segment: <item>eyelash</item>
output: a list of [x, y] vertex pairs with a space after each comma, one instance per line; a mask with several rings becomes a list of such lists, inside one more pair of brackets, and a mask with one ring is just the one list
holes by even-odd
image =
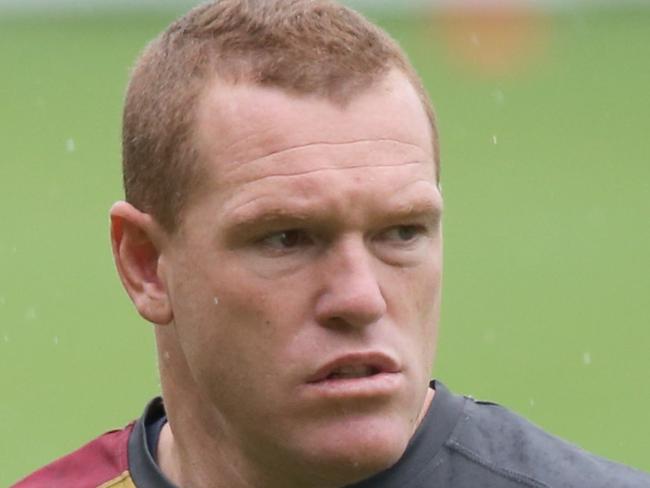
[[411, 243], [420, 237], [421, 237], [429, 233], [427, 227], [421, 224], [399, 224], [401, 225], [394, 226], [380, 233], [380, 236], [386, 236], [388, 233], [396, 231], [398, 233], [404, 230], [414, 232], [410, 237], [405, 239], [401, 239], [401, 235], [399, 241], [405, 243], [405, 245]]
[[[267, 234], [256, 242], [267, 249], [279, 252], [287, 252], [302, 246], [308, 246], [315, 243], [318, 239], [314, 239], [309, 232], [303, 229], [297, 228], [278, 231]], [[423, 236], [429, 233], [427, 226], [420, 224], [402, 224], [393, 226], [379, 232], [374, 239], [379, 242], [386, 241], [397, 241], [399, 245], [406, 246], [413, 243]], [[398, 235], [396, 240], [388, 235], [394, 232], [400, 233], [405, 230], [409, 234], [405, 239], [403, 235]], [[279, 238], [281, 242], [272, 242], [274, 238]]]
[[[301, 229], [289, 229], [271, 233], [265, 236], [258, 241], [260, 244], [270, 249], [289, 249], [301, 244], [305, 244], [307, 240], [311, 242], [314, 240], [308, 237], [308, 233]], [[284, 244], [282, 248], [272, 245], [270, 241], [276, 237], [288, 236], [296, 238], [298, 240], [292, 245], [288, 245]]]

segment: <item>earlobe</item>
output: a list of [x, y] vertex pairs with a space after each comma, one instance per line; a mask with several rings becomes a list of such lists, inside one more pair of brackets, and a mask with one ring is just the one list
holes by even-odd
[[173, 316], [169, 298], [160, 268], [161, 262], [162, 232], [153, 218], [149, 215], [140, 211], [128, 203], [123, 201], [115, 203], [110, 211], [112, 251], [119, 276], [128, 294], [142, 317], [149, 321], [159, 325], [165, 325], [171, 322]]

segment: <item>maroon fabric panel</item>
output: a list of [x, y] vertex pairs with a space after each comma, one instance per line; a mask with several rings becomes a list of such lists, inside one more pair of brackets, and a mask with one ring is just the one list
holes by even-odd
[[117, 477], [128, 469], [128, 456], [127, 452], [128, 438], [134, 426], [133, 422], [123, 429], [108, 432], [95, 439], [74, 452], [59, 459], [35, 472], [16, 484], [11, 488], [52, 488], [56, 487], [75, 488], [94, 488]]

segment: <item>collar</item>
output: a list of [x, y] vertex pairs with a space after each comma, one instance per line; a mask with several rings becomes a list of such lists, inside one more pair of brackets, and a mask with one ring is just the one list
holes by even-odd
[[151, 453], [148, 444], [148, 433], [166, 416], [162, 398], [158, 397], [150, 402], [145, 409], [144, 413], [136, 423], [132, 432], [129, 438], [128, 447], [128, 462], [130, 475], [136, 487], [143, 488], [178, 488], [168, 480], [159, 468]]

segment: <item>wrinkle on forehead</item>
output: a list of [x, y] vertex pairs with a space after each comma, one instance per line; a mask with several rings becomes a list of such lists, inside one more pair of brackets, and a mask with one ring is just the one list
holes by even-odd
[[363, 169], [388, 168], [395, 167], [402, 167], [410, 165], [426, 164], [426, 162], [418, 160], [397, 163], [371, 164], [363, 164], [357, 165], [351, 164], [347, 164], [343, 166], [338, 165], [324, 166], [323, 167], [307, 169], [302, 171], [288, 172], [280, 172], [273, 174], [266, 175], [254, 181], [261, 181], [266, 179], [282, 177], [292, 177], [312, 174], [334, 170], [335, 171], [345, 171]]
[[[228, 192], [224, 195], [223, 210], [234, 221], [244, 221], [249, 219], [251, 214], [259, 212], [280, 216], [286, 212], [297, 218], [309, 209], [322, 209], [329, 206], [336, 208], [338, 212], [343, 212], [355, 203], [360, 204], [361, 200], [379, 198], [383, 203], [406, 211], [411, 205], [440, 209], [442, 201], [438, 186], [433, 177], [434, 169], [431, 164], [427, 164], [429, 174], [418, 169], [425, 165], [420, 160], [379, 166], [363, 164], [352, 167], [341, 167], [312, 169], [298, 174], [274, 174], [241, 183], [236, 187], [236, 191]], [[369, 171], [383, 170], [369, 177]], [[348, 175], [349, 171], [358, 172], [356, 176]]]
[[[348, 145], [374, 143], [389, 143], [398, 145], [409, 146], [419, 150], [423, 150], [420, 146], [414, 143], [394, 139], [382, 138], [378, 138], [376, 139], [362, 139], [336, 142], [326, 141], [318, 141], [296, 145], [272, 151], [265, 155], [253, 159], [250, 161], [263, 160], [278, 155], [289, 153], [297, 150], [314, 147], [323, 146], [331, 146], [331, 147]], [[246, 164], [246, 162], [239, 161], [240, 164]]]
[[[413, 205], [413, 202], [425, 202], [429, 203], [434, 202], [439, 206], [443, 203], [437, 186], [431, 179], [425, 178], [418, 178], [403, 183], [392, 190], [391, 194], [386, 196], [385, 201], [394, 201], [397, 207], [408, 208]], [[261, 203], [266, 205], [277, 196], [266, 194], [258, 195], [254, 194], [247, 196], [241, 192], [242, 199], [230, 207], [229, 210], [244, 211], [251, 206], [255, 206]], [[403, 197], [408, 195], [414, 187], [421, 187], [431, 190], [430, 192], [422, 193], [404, 202]], [[296, 201], [301, 202], [305, 200], [305, 196], [314, 197], [313, 192], [307, 195], [296, 193], [292, 193], [293, 200], [292, 204], [296, 204]], [[339, 193], [334, 196], [334, 200], [341, 201], [344, 193]], [[297, 176], [301, 175], [278, 175], [279, 178]], [[283, 197], [283, 202], [285, 203], [289, 200]], [[358, 167], [352, 169], [362, 169], [365, 167]]]
[[[290, 200], [271, 195], [255, 196], [231, 203], [224, 210], [221, 221], [228, 229], [247, 228], [254, 228], [268, 222], [281, 221], [292, 221], [292, 226], [300, 222], [323, 223], [328, 222], [330, 227], [337, 226], [354, 226], [370, 220], [379, 220], [384, 221], [403, 216], [416, 214], [421, 215], [425, 214], [438, 221], [442, 212], [442, 200], [435, 186], [429, 181], [420, 180], [404, 186], [396, 191], [397, 195], [381, 198], [376, 191], [369, 189], [361, 193], [354, 193], [344, 190], [335, 195], [331, 194], [320, 194], [309, 197], [294, 195]], [[418, 183], [426, 183], [429, 187], [427, 191], [423, 188], [418, 191], [411, 187], [419, 186]]]
[[245, 161], [233, 159], [220, 163], [216, 169], [218, 173], [217, 179], [225, 178], [231, 181], [259, 180], [275, 176], [288, 176], [315, 173], [321, 171], [343, 169], [369, 169], [405, 166], [417, 164], [428, 165], [435, 171], [432, 155], [416, 144], [390, 139], [364, 139], [341, 142], [315, 142], [288, 147], [270, 152], [263, 156]]
[[231, 186], [254, 181], [273, 175], [304, 174], [320, 170], [350, 167], [380, 167], [399, 163], [417, 161], [429, 162], [435, 179], [436, 164], [429, 122], [420, 100], [409, 81], [398, 72], [387, 78], [380, 84], [358, 94], [344, 107], [333, 104], [329, 100], [311, 96], [296, 96], [278, 89], [248, 85], [224, 86], [217, 83], [207, 92], [198, 114], [198, 148], [204, 162], [209, 168], [207, 191], [231, 191]]

